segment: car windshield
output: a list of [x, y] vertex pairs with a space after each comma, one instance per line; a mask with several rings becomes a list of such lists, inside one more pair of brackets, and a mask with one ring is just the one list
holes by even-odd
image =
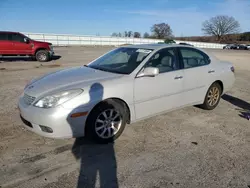
[[129, 74], [134, 71], [139, 64], [153, 51], [152, 49], [132, 48], [125, 47], [121, 47], [114, 50], [108, 53], [89, 64], [88, 67], [104, 71], [122, 74]]

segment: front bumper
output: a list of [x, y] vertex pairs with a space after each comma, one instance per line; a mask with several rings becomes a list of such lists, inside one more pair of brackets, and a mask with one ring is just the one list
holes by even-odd
[[[82, 107], [74, 109], [67, 109], [61, 106], [56, 107], [54, 108], [46, 109], [35, 107], [32, 105], [27, 105], [24, 101], [22, 97], [19, 100], [18, 106], [20, 113], [21, 118], [24, 123], [25, 128], [38, 134], [45, 137], [56, 138], [66, 138], [79, 137], [84, 136], [85, 131], [85, 124], [87, 116], [82, 116], [73, 118], [69, 116], [74, 113], [82, 112], [86, 112], [89, 110]], [[46, 131], [43, 127], [47, 127], [50, 131]]]
[[54, 51], [50, 50], [49, 53], [51, 58], [54, 54]]

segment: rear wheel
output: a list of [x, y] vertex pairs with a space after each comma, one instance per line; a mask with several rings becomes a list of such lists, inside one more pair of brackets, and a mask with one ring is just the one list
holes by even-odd
[[110, 100], [105, 101], [100, 104], [95, 108], [93, 110], [89, 116], [86, 123], [86, 137], [87, 137], [94, 141], [98, 143], [107, 143], [112, 142], [118, 138], [122, 133], [124, 129], [127, 122], [127, 117], [128, 117], [126, 108], [124, 108], [124, 105], [119, 102], [115, 100], [110, 99]]
[[40, 50], [36, 52], [36, 60], [40, 62], [47, 62], [49, 59], [50, 58], [49, 53], [47, 50]]
[[212, 110], [217, 106], [219, 102], [221, 97], [222, 89], [219, 83], [216, 82], [212, 84], [209, 88], [206, 95], [204, 102], [201, 106], [203, 109], [209, 110]]

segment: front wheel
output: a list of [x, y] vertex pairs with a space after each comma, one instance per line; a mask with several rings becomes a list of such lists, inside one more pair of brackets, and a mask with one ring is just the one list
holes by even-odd
[[213, 110], [218, 104], [220, 100], [222, 92], [222, 89], [219, 83], [216, 82], [212, 84], [209, 88], [205, 97], [204, 103], [200, 106], [204, 109], [209, 110]]
[[124, 129], [127, 122], [127, 112], [125, 107], [124, 109], [124, 105], [119, 102], [115, 101], [117, 100], [110, 100], [104, 101], [95, 108], [93, 110], [89, 116], [86, 123], [86, 136], [94, 141], [98, 143], [107, 143], [112, 142], [118, 138], [122, 133]]
[[36, 60], [40, 62], [47, 62], [49, 60], [50, 56], [48, 51], [46, 50], [38, 50], [40, 51], [36, 52]]

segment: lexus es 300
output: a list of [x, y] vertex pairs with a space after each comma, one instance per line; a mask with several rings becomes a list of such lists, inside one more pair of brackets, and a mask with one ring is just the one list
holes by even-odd
[[153, 116], [183, 107], [194, 105], [198, 105], [207, 110], [212, 110], [218, 105], [221, 95], [226, 92], [232, 87], [235, 80], [233, 65], [229, 62], [224, 62], [220, 61], [212, 55], [200, 49], [194, 47], [183, 45], [149, 44], [147, 45], [132, 45], [117, 48], [107, 53], [84, 66], [71, 68], [51, 73], [35, 79], [26, 85], [23, 93], [20, 97], [18, 106], [20, 111], [21, 119], [23, 120], [25, 127], [34, 132], [43, 136], [55, 138], [78, 137], [86, 136], [100, 143], [106, 143], [112, 141], [121, 135], [126, 125]]

